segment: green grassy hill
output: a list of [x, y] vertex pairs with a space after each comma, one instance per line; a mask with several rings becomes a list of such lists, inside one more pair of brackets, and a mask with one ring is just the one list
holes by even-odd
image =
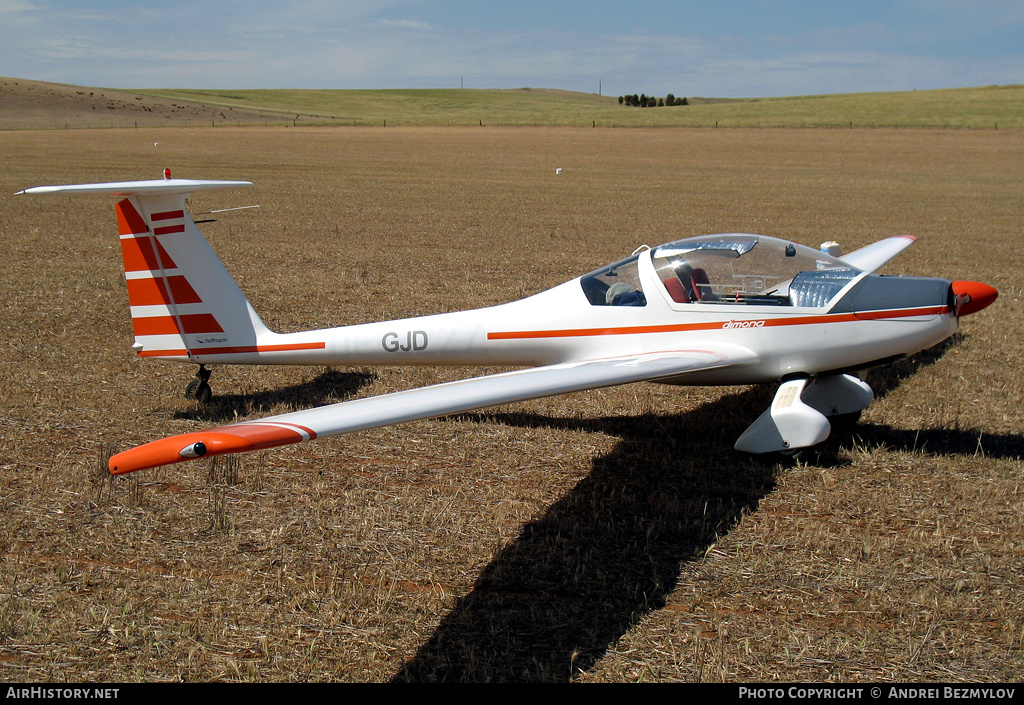
[[1002, 128], [1024, 128], [1024, 85], [887, 93], [844, 94], [740, 100], [690, 99], [691, 105], [666, 108], [634, 108], [619, 105], [618, 97], [540, 89], [494, 90], [455, 89], [397, 90], [136, 90], [139, 94], [217, 106], [257, 110], [295, 116], [296, 122], [359, 125], [524, 125], [630, 127], [653, 126], [794, 127], [924, 127], [985, 129]]

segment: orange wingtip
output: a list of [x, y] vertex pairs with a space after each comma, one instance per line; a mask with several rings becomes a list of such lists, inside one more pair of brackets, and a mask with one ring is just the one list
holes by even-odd
[[250, 422], [180, 435], [151, 442], [114, 455], [109, 462], [110, 473], [119, 475], [163, 465], [168, 465], [202, 457], [255, 450], [296, 443], [316, 438], [316, 433], [310, 429], [293, 424]]

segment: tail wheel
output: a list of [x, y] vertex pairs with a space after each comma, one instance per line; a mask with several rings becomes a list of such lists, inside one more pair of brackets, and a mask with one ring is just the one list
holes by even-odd
[[186, 399], [197, 401], [201, 404], [205, 404], [212, 400], [213, 395], [211, 386], [207, 383], [212, 371], [206, 369], [204, 365], [200, 365], [199, 370], [193, 380], [189, 382], [185, 389], [184, 395]]
[[211, 386], [206, 383], [200, 383], [195, 393], [195, 399], [201, 404], [209, 403], [212, 399], [213, 395]]

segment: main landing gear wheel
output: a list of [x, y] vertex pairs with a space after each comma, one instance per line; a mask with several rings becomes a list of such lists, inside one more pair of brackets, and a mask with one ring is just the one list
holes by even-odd
[[805, 461], [808, 457], [810, 452], [810, 447], [802, 447], [800, 448], [789, 448], [775, 452], [775, 457], [782, 463], [787, 466], [794, 467]]
[[854, 412], [829, 417], [829, 421], [831, 426], [834, 431], [850, 431], [856, 426], [860, 419], [863, 410], [859, 410]]
[[212, 371], [206, 369], [204, 365], [200, 365], [199, 370], [193, 380], [189, 382], [185, 389], [185, 398], [199, 402], [201, 404], [207, 404], [213, 397], [211, 386], [207, 383]]

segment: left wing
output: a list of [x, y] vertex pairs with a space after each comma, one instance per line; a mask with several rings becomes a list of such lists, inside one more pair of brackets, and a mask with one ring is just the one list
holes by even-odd
[[110, 459], [109, 468], [114, 475], [197, 458], [273, 447], [411, 421], [454, 414], [503, 404], [628, 383], [664, 379], [698, 371], [756, 363], [760, 359], [754, 352], [739, 346], [719, 344], [703, 349], [667, 350], [545, 366], [452, 382], [356, 400], [184, 434], [148, 443], [115, 455]]

